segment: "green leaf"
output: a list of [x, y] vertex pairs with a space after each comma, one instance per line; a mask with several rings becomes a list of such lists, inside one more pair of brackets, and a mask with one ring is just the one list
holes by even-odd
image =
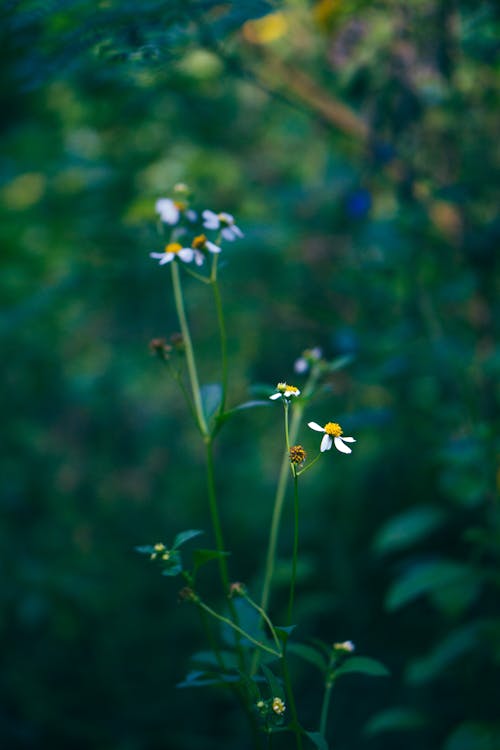
[[174, 577], [178, 575], [182, 572], [183, 568], [182, 569], [182, 564], [179, 557], [179, 561], [167, 567], [162, 570], [162, 575], [168, 577]]
[[[418, 563], [409, 568], [389, 589], [386, 599], [386, 606], [389, 611], [393, 611], [425, 594], [434, 594], [442, 598], [447, 592], [452, 593], [457, 592], [460, 602], [468, 603], [472, 595], [476, 593], [479, 583], [474, 576], [474, 572], [469, 566], [449, 560], [429, 561]], [[473, 590], [469, 590], [472, 584]], [[454, 600], [451, 604], [457, 604]]]
[[323, 674], [326, 671], [328, 664], [324, 656], [315, 648], [309, 645], [300, 643], [291, 643], [287, 646], [287, 650], [302, 659], [317, 667]]
[[[212, 651], [199, 651], [192, 655], [191, 660], [193, 663], [210, 667], [219, 667], [220, 665], [216, 654]], [[223, 650], [218, 652], [219, 655], [226, 666], [236, 667], [238, 663], [238, 657], [232, 652]]]
[[281, 683], [278, 679], [268, 667], [261, 663], [261, 669], [269, 685], [270, 690], [272, 697], [279, 697], [283, 699], [285, 696], [283, 688]]
[[375, 550], [380, 553], [385, 553], [407, 548], [427, 537], [432, 532], [444, 523], [446, 515], [442, 510], [433, 506], [418, 506], [388, 521], [377, 534], [374, 543]]
[[372, 676], [388, 676], [391, 674], [386, 667], [380, 662], [374, 659], [367, 657], [351, 657], [340, 666], [334, 673], [335, 678], [348, 673], [360, 673]]
[[403, 731], [411, 731], [426, 725], [427, 721], [423, 715], [417, 711], [403, 707], [396, 706], [376, 714], [367, 723], [364, 728], [364, 733], [368, 735], [378, 734], [382, 732]]
[[203, 531], [199, 530], [187, 530], [176, 535], [172, 546], [172, 550], [176, 549], [185, 543], [189, 540], [204, 533]]
[[239, 675], [213, 672], [208, 671], [192, 670], [183, 681], [177, 684], [177, 688], [203, 687], [212, 685], [231, 684], [238, 683], [240, 679]]
[[287, 643], [290, 636], [297, 626], [295, 625], [291, 625], [289, 626], [275, 626], [275, 631], [279, 638], [283, 643]]
[[143, 554], [151, 555], [155, 552], [154, 547], [151, 545], [145, 545], [143, 546], [135, 546], [134, 548], [138, 553]]
[[488, 620], [481, 620], [452, 631], [433, 648], [428, 655], [411, 663], [406, 674], [408, 681], [413, 684], [422, 684], [443, 673], [452, 662], [474, 649], [477, 649], [479, 644], [484, 643], [484, 633], [487, 628]]
[[198, 549], [193, 552], [194, 573], [196, 573], [200, 567], [209, 562], [229, 555], [231, 553], [222, 551], [206, 549]]
[[447, 739], [444, 745], [444, 750], [497, 750], [500, 746], [500, 730], [498, 726], [477, 722], [464, 722], [455, 729]]
[[255, 399], [247, 401], [228, 410], [219, 416], [219, 423], [221, 424], [229, 419], [234, 415], [241, 411], [257, 407], [267, 407], [272, 405], [270, 400], [257, 400]]
[[217, 383], [212, 384], [204, 384], [200, 389], [201, 400], [204, 414], [207, 421], [216, 413], [219, 408], [222, 401], [222, 396], [223, 392], [221, 384]]
[[311, 741], [318, 750], [329, 750], [329, 746], [325, 738], [318, 732], [306, 732], [305, 734]]

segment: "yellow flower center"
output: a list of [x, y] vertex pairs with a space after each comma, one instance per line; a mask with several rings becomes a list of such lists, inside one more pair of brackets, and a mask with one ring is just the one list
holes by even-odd
[[186, 209], [186, 205], [184, 202], [180, 201], [173, 201], [174, 205], [179, 211], [183, 211]]
[[195, 249], [203, 249], [207, 241], [207, 237], [203, 234], [202, 234], [195, 237], [192, 242], [192, 247]]
[[174, 242], [166, 245], [164, 251], [166, 253], [172, 253], [176, 254], [182, 249], [182, 245], [176, 242]]
[[294, 394], [298, 394], [300, 390], [296, 387], [288, 384], [284, 382], [281, 382], [277, 384], [276, 389], [278, 391], [281, 393], [289, 392]]
[[282, 699], [278, 697], [273, 698], [272, 707], [273, 712], [277, 714], [278, 715], [282, 715], [284, 714], [286, 709], [284, 703]]
[[343, 433], [342, 429], [338, 423], [328, 422], [324, 427], [325, 432], [329, 435], [333, 437], [340, 437]]

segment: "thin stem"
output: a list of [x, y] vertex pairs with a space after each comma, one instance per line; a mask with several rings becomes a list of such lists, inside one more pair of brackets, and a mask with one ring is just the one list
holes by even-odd
[[202, 435], [207, 436], [209, 432], [202, 406], [201, 393], [190, 333], [185, 311], [182, 289], [178, 265], [177, 261], [175, 260], [170, 263], [175, 303], [184, 343], [187, 364], [194, 406], [196, 414], [198, 426]]
[[319, 732], [322, 737], [326, 739], [326, 729], [329, 709], [332, 690], [334, 683], [333, 678], [329, 677], [325, 683], [325, 690], [322, 704], [320, 720]]
[[214, 295], [219, 331], [221, 356], [222, 370], [222, 393], [221, 400], [218, 411], [219, 415], [224, 414], [227, 395], [228, 374], [227, 351], [227, 337], [220, 291], [216, 276], [217, 255], [214, 256], [213, 273], [211, 279], [211, 283]]
[[285, 434], [285, 438], [286, 448], [289, 455], [290, 451], [290, 446], [289, 425], [289, 421], [288, 417], [289, 409], [289, 403], [287, 399], [283, 397], [284, 412]]
[[298, 547], [299, 513], [298, 482], [298, 477], [296, 471], [295, 466], [291, 464], [293, 473], [294, 485], [294, 533], [293, 544], [292, 567], [292, 573], [290, 585], [290, 590], [288, 608], [287, 625], [290, 626], [292, 622], [292, 617], [294, 601], [296, 581], [297, 571]]
[[277, 651], [260, 642], [229, 619], [218, 613], [212, 609], [199, 599], [196, 605], [218, 620], [229, 626], [243, 637], [251, 642], [259, 648], [277, 658], [281, 658], [282, 655], [281, 651]]
[[216, 548], [219, 553], [219, 557], [218, 561], [221, 579], [225, 593], [229, 592], [229, 580], [228, 569], [226, 560], [222, 530], [218, 508], [216, 493], [213, 448], [213, 442], [211, 438], [206, 438], [206, 445], [207, 475], [207, 484], [210, 514], [213, 529], [215, 537]]
[[302, 750], [302, 729], [298, 720], [294, 696], [286, 658], [286, 653], [284, 652], [281, 657], [281, 661], [284, 683], [288, 703], [290, 707], [291, 718], [292, 718], [290, 725], [291, 729], [295, 733], [297, 750]]
[[277, 635], [274, 627], [269, 617], [265, 611], [245, 593], [243, 595], [247, 602], [256, 609], [259, 613], [261, 617], [267, 624], [272, 635], [274, 641], [279, 650], [281, 650], [281, 645], [279, 639]]
[[318, 455], [310, 462], [304, 466], [304, 468], [296, 472], [297, 477], [301, 475], [311, 468], [318, 461], [322, 454], [318, 452]]

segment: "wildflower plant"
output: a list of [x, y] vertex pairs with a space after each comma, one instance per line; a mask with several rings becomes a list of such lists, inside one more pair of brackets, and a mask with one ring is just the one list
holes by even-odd
[[[266, 400], [248, 402], [227, 408], [228, 364], [225, 320], [219, 283], [219, 259], [226, 251], [225, 243], [236, 243], [245, 237], [231, 213], [208, 210], [196, 211], [191, 207], [191, 192], [185, 184], [175, 186], [170, 196], [159, 198], [155, 203], [160, 237], [159, 249], [149, 251], [151, 258], [168, 268], [180, 331], [168, 340], [158, 338], [151, 340], [150, 349], [166, 367], [179, 388], [204, 446], [206, 462], [206, 493], [215, 548], [196, 548], [188, 558], [181, 547], [199, 538], [202, 530], [178, 531], [172, 542], [158, 541], [135, 548], [169, 577], [180, 577], [181, 583], [178, 598], [198, 611], [211, 653], [193, 656], [193, 669], [179, 686], [197, 688], [209, 685], [226, 686], [243, 707], [248, 721], [248, 730], [255, 748], [269, 747], [273, 733], [289, 733], [296, 748], [315, 747], [325, 750], [329, 747], [327, 735], [330, 698], [334, 683], [343, 674], [358, 672], [378, 676], [387, 674], [385, 667], [371, 658], [354, 656], [355, 645], [349, 640], [330, 643], [297, 640], [294, 620], [300, 525], [300, 479], [333, 445], [342, 454], [350, 454], [354, 437], [345, 437], [338, 422], [327, 421], [323, 426], [311, 420], [309, 428], [323, 434], [318, 452], [311, 459], [298, 439], [303, 426], [304, 416], [327, 374], [347, 363], [344, 359], [328, 362], [318, 347], [305, 350], [295, 362], [295, 374], [306, 379], [301, 387], [280, 380]], [[283, 426], [277, 433], [283, 447], [282, 459], [277, 469], [277, 483], [270, 521], [267, 547], [260, 591], [252, 594], [245, 584], [232, 579], [217, 495], [214, 443], [223, 424], [239, 411], [256, 405], [281, 407]], [[184, 284], [190, 277], [210, 289], [217, 318], [220, 353], [220, 383], [207, 385], [201, 383], [184, 296]], [[271, 615], [273, 582], [284, 506], [290, 494], [293, 502], [293, 539], [285, 623], [278, 626]], [[303, 725], [290, 665], [297, 658], [309, 662], [320, 671], [317, 725], [307, 728]], [[213, 602], [208, 599], [198, 578], [199, 569], [209, 562], [217, 562], [221, 589], [221, 601]], [[237, 555], [232, 553], [231, 566], [237, 567]]]

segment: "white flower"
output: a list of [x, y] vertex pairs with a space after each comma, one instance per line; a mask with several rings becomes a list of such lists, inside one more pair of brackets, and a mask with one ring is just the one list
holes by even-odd
[[275, 400], [281, 397], [288, 399], [291, 395], [296, 397], [300, 395], [300, 391], [297, 387], [288, 384], [284, 382], [279, 382], [276, 387], [276, 393], [275, 393], [269, 397], [271, 400]]
[[170, 262], [175, 258], [178, 257], [185, 262], [190, 262], [194, 259], [197, 264], [200, 265], [195, 255], [196, 251], [192, 248], [186, 248], [176, 242], [166, 244], [164, 251], [161, 253], [154, 252], [150, 253], [150, 257], [159, 260], [159, 265], [163, 265]]
[[233, 216], [224, 212], [217, 214], [210, 210], [205, 210], [202, 212], [203, 222], [203, 226], [207, 229], [217, 230], [217, 229], [221, 228], [221, 233], [223, 238], [228, 241], [233, 241], [244, 236], [241, 230], [235, 225]]
[[323, 452], [330, 449], [333, 443], [338, 451], [345, 453], [351, 453], [353, 450], [344, 443], [349, 443], [356, 442], [354, 438], [342, 436], [343, 432], [342, 429], [338, 423], [328, 422], [323, 428], [315, 422], [309, 422], [308, 425], [313, 430], [324, 433], [320, 447], [320, 451]]
[[351, 653], [355, 651], [355, 646], [352, 641], [348, 640], [343, 642], [333, 644], [333, 649], [336, 651], [340, 651], [348, 653]]
[[170, 199], [162, 198], [155, 202], [155, 211], [159, 214], [161, 221], [170, 225], [174, 225], [178, 223], [180, 216], [182, 206]]
[[192, 248], [198, 251], [202, 250], [206, 250], [212, 253], [216, 254], [221, 252], [221, 248], [213, 242], [209, 241], [205, 235], [202, 234], [195, 237], [192, 242]]
[[295, 372], [301, 374], [308, 371], [312, 363], [320, 360], [322, 356], [322, 351], [319, 347], [315, 347], [309, 350], [306, 350], [303, 352], [301, 357], [296, 360], [294, 364], [294, 368]]

